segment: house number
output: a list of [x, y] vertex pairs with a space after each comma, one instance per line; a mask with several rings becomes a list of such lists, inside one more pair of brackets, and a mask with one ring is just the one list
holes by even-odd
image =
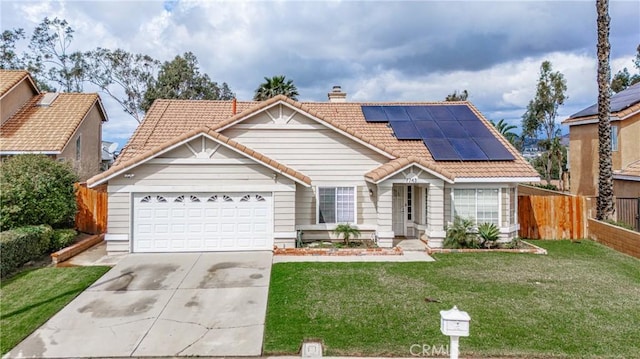
[[418, 177], [417, 176], [413, 176], [415, 177], [406, 178], [406, 183], [417, 183], [418, 179]]

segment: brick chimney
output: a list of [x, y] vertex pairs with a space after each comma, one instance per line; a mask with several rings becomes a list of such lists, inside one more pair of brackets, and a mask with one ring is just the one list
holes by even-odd
[[337, 85], [336, 84], [328, 94], [329, 103], [330, 102], [341, 103], [345, 103], [347, 94], [344, 92], [342, 92], [341, 86]]

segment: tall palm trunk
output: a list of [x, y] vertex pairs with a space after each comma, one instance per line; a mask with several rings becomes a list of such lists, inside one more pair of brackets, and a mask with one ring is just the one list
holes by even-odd
[[596, 0], [597, 16], [597, 43], [598, 73], [597, 77], [599, 93], [598, 96], [598, 126], [599, 148], [599, 178], [597, 204], [597, 219], [601, 220], [610, 219], [613, 215], [614, 211], [613, 200], [613, 186], [611, 152], [610, 98], [610, 66], [609, 62], [610, 54], [609, 32], [610, 26], [610, 17], [608, 11], [608, 0]]

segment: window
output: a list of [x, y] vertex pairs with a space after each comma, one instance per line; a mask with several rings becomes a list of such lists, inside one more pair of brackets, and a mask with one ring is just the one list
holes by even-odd
[[611, 150], [614, 151], [618, 151], [618, 126], [612, 125], [611, 128], [611, 146], [612, 146]]
[[454, 215], [466, 218], [473, 218], [477, 224], [486, 223], [492, 223], [499, 226], [499, 189], [454, 189]]
[[318, 223], [354, 223], [355, 213], [355, 191], [354, 187], [318, 187]]
[[80, 161], [81, 155], [81, 138], [79, 135], [76, 140], [76, 151], [75, 153], [76, 161]]

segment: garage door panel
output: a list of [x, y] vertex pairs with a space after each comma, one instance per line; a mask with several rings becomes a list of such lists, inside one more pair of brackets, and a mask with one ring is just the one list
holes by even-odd
[[161, 193], [139, 194], [134, 196], [134, 230], [133, 247], [135, 252], [200, 251], [270, 249], [273, 243], [272, 234], [273, 225], [272, 212], [272, 197], [270, 193], [179, 193], [175, 194]]

